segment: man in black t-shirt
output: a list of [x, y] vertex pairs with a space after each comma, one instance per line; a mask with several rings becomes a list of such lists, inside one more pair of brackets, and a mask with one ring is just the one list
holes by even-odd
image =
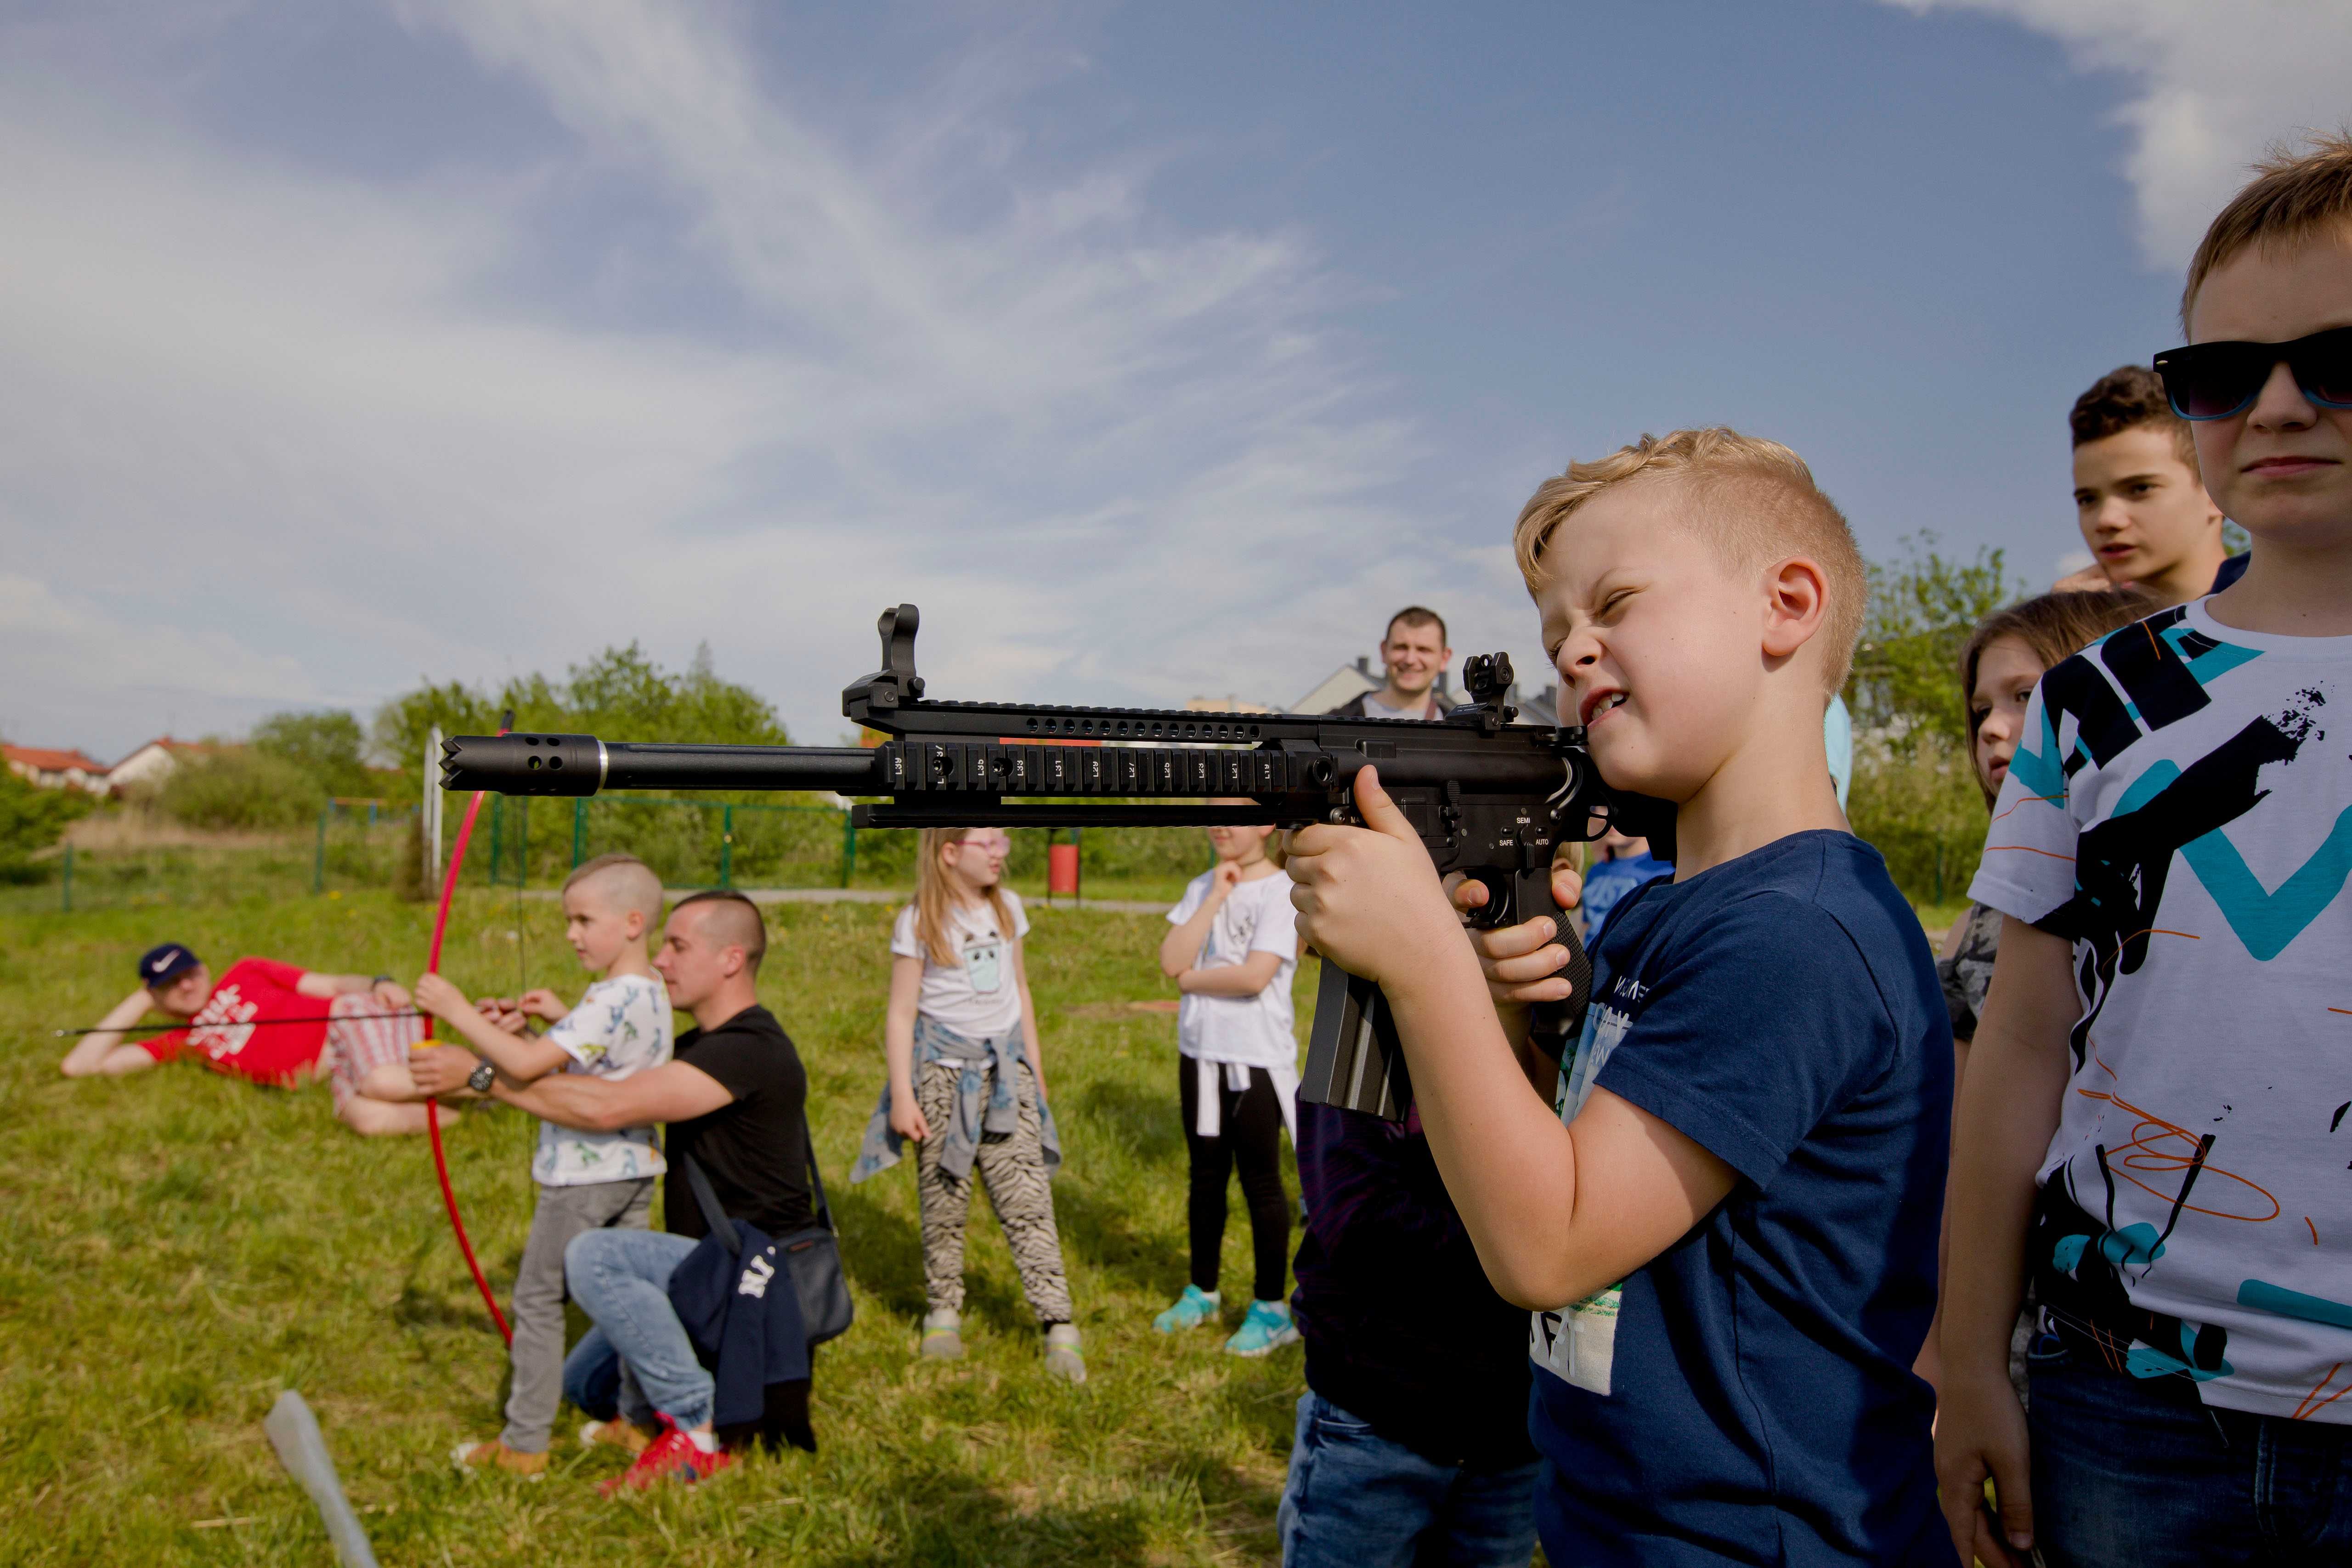
[[[608, 1230], [582, 1235], [566, 1252], [566, 1279], [573, 1299], [597, 1325], [573, 1352], [573, 1361], [616, 1351], [630, 1375], [622, 1382], [621, 1408], [640, 1431], [660, 1416], [671, 1429], [645, 1447], [622, 1482], [637, 1488], [666, 1479], [697, 1480], [729, 1463], [712, 1425], [714, 1385], [668, 1300], [669, 1278], [708, 1230], [684, 1172], [688, 1157], [702, 1167], [724, 1212], [777, 1237], [809, 1226], [813, 1214], [805, 1122], [806, 1075], [790, 1038], [756, 997], [756, 974], [767, 941], [758, 909], [738, 893], [704, 891], [678, 901], [654, 961], [676, 1008], [691, 1013], [696, 1026], [679, 1035], [673, 1061], [619, 1080], [555, 1073], [524, 1085], [498, 1077], [492, 1096], [560, 1125], [594, 1131], [660, 1121], [668, 1124], [664, 1232]], [[771, 1384], [770, 1416], [791, 1441], [814, 1449], [806, 1415], [807, 1383]], [[418, 1057], [415, 1069], [426, 1092], [448, 1092], [474, 1066], [468, 1053], [447, 1047]], [[618, 1446], [635, 1447], [625, 1425], [598, 1424]]]

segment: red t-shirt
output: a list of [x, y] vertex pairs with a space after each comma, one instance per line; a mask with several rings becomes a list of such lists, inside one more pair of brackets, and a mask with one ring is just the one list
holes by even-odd
[[[190, 1025], [140, 1043], [157, 1062], [169, 1061], [190, 1050], [201, 1051], [213, 1069], [284, 1087], [297, 1081], [312, 1068], [323, 1050], [329, 999], [302, 994], [295, 989], [306, 971], [265, 958], [240, 958], [221, 977]], [[276, 1019], [297, 1019], [302, 1022], [273, 1024]]]

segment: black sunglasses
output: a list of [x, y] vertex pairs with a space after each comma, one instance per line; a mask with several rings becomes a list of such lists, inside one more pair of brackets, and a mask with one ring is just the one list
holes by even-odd
[[2352, 407], [2352, 327], [2341, 327], [2280, 342], [2226, 341], [2189, 345], [2157, 354], [2153, 366], [2163, 380], [2172, 410], [2184, 420], [2207, 421], [2232, 416], [2252, 405], [2276, 364], [2285, 362], [2303, 393], [2315, 404], [2332, 408]]

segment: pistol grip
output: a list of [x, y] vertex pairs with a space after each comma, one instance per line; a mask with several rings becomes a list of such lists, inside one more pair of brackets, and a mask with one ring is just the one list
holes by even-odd
[[1550, 891], [1550, 868], [1547, 867], [1520, 872], [1516, 878], [1514, 923], [1548, 916], [1556, 925], [1556, 940], [1568, 950], [1569, 961], [1558, 973], [1570, 982], [1570, 994], [1564, 1002], [1538, 1004], [1530, 1009], [1532, 1028], [1538, 1047], [1557, 1062], [1580, 1031], [1590, 1001], [1593, 974], [1592, 965], [1571, 918], [1553, 902]]

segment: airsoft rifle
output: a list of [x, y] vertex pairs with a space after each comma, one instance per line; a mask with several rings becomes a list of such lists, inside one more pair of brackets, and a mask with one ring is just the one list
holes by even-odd
[[[825, 791], [854, 798], [853, 825], [869, 828], [1358, 824], [1351, 794], [1357, 773], [1370, 764], [1444, 874], [1458, 873], [1485, 886], [1488, 898], [1471, 923], [1487, 928], [1559, 913], [1549, 889], [1556, 847], [1596, 836], [1605, 821], [1663, 841], [1672, 835], [1672, 806], [1606, 789], [1576, 729], [1519, 724], [1506, 700], [1514, 675], [1507, 654], [1470, 658], [1464, 677], [1472, 700], [1438, 721], [928, 700], [913, 658], [919, 611], [907, 604], [881, 615], [882, 668], [844, 690], [844, 716], [889, 738], [869, 748], [605, 742], [589, 735], [531, 733], [454, 737], [443, 744], [443, 787], [530, 796], [590, 796], [606, 789]], [[1402, 1056], [1377, 986], [1325, 964], [1300, 1093], [1305, 1099], [1402, 1121], [1411, 1101]], [[1556, 1058], [1584, 1012], [1591, 967], [1570, 925], [1559, 920], [1573, 992], [1569, 1003], [1538, 1010], [1538, 1038]], [[1206, 797], [1245, 797], [1249, 805], [1213, 805]]]

